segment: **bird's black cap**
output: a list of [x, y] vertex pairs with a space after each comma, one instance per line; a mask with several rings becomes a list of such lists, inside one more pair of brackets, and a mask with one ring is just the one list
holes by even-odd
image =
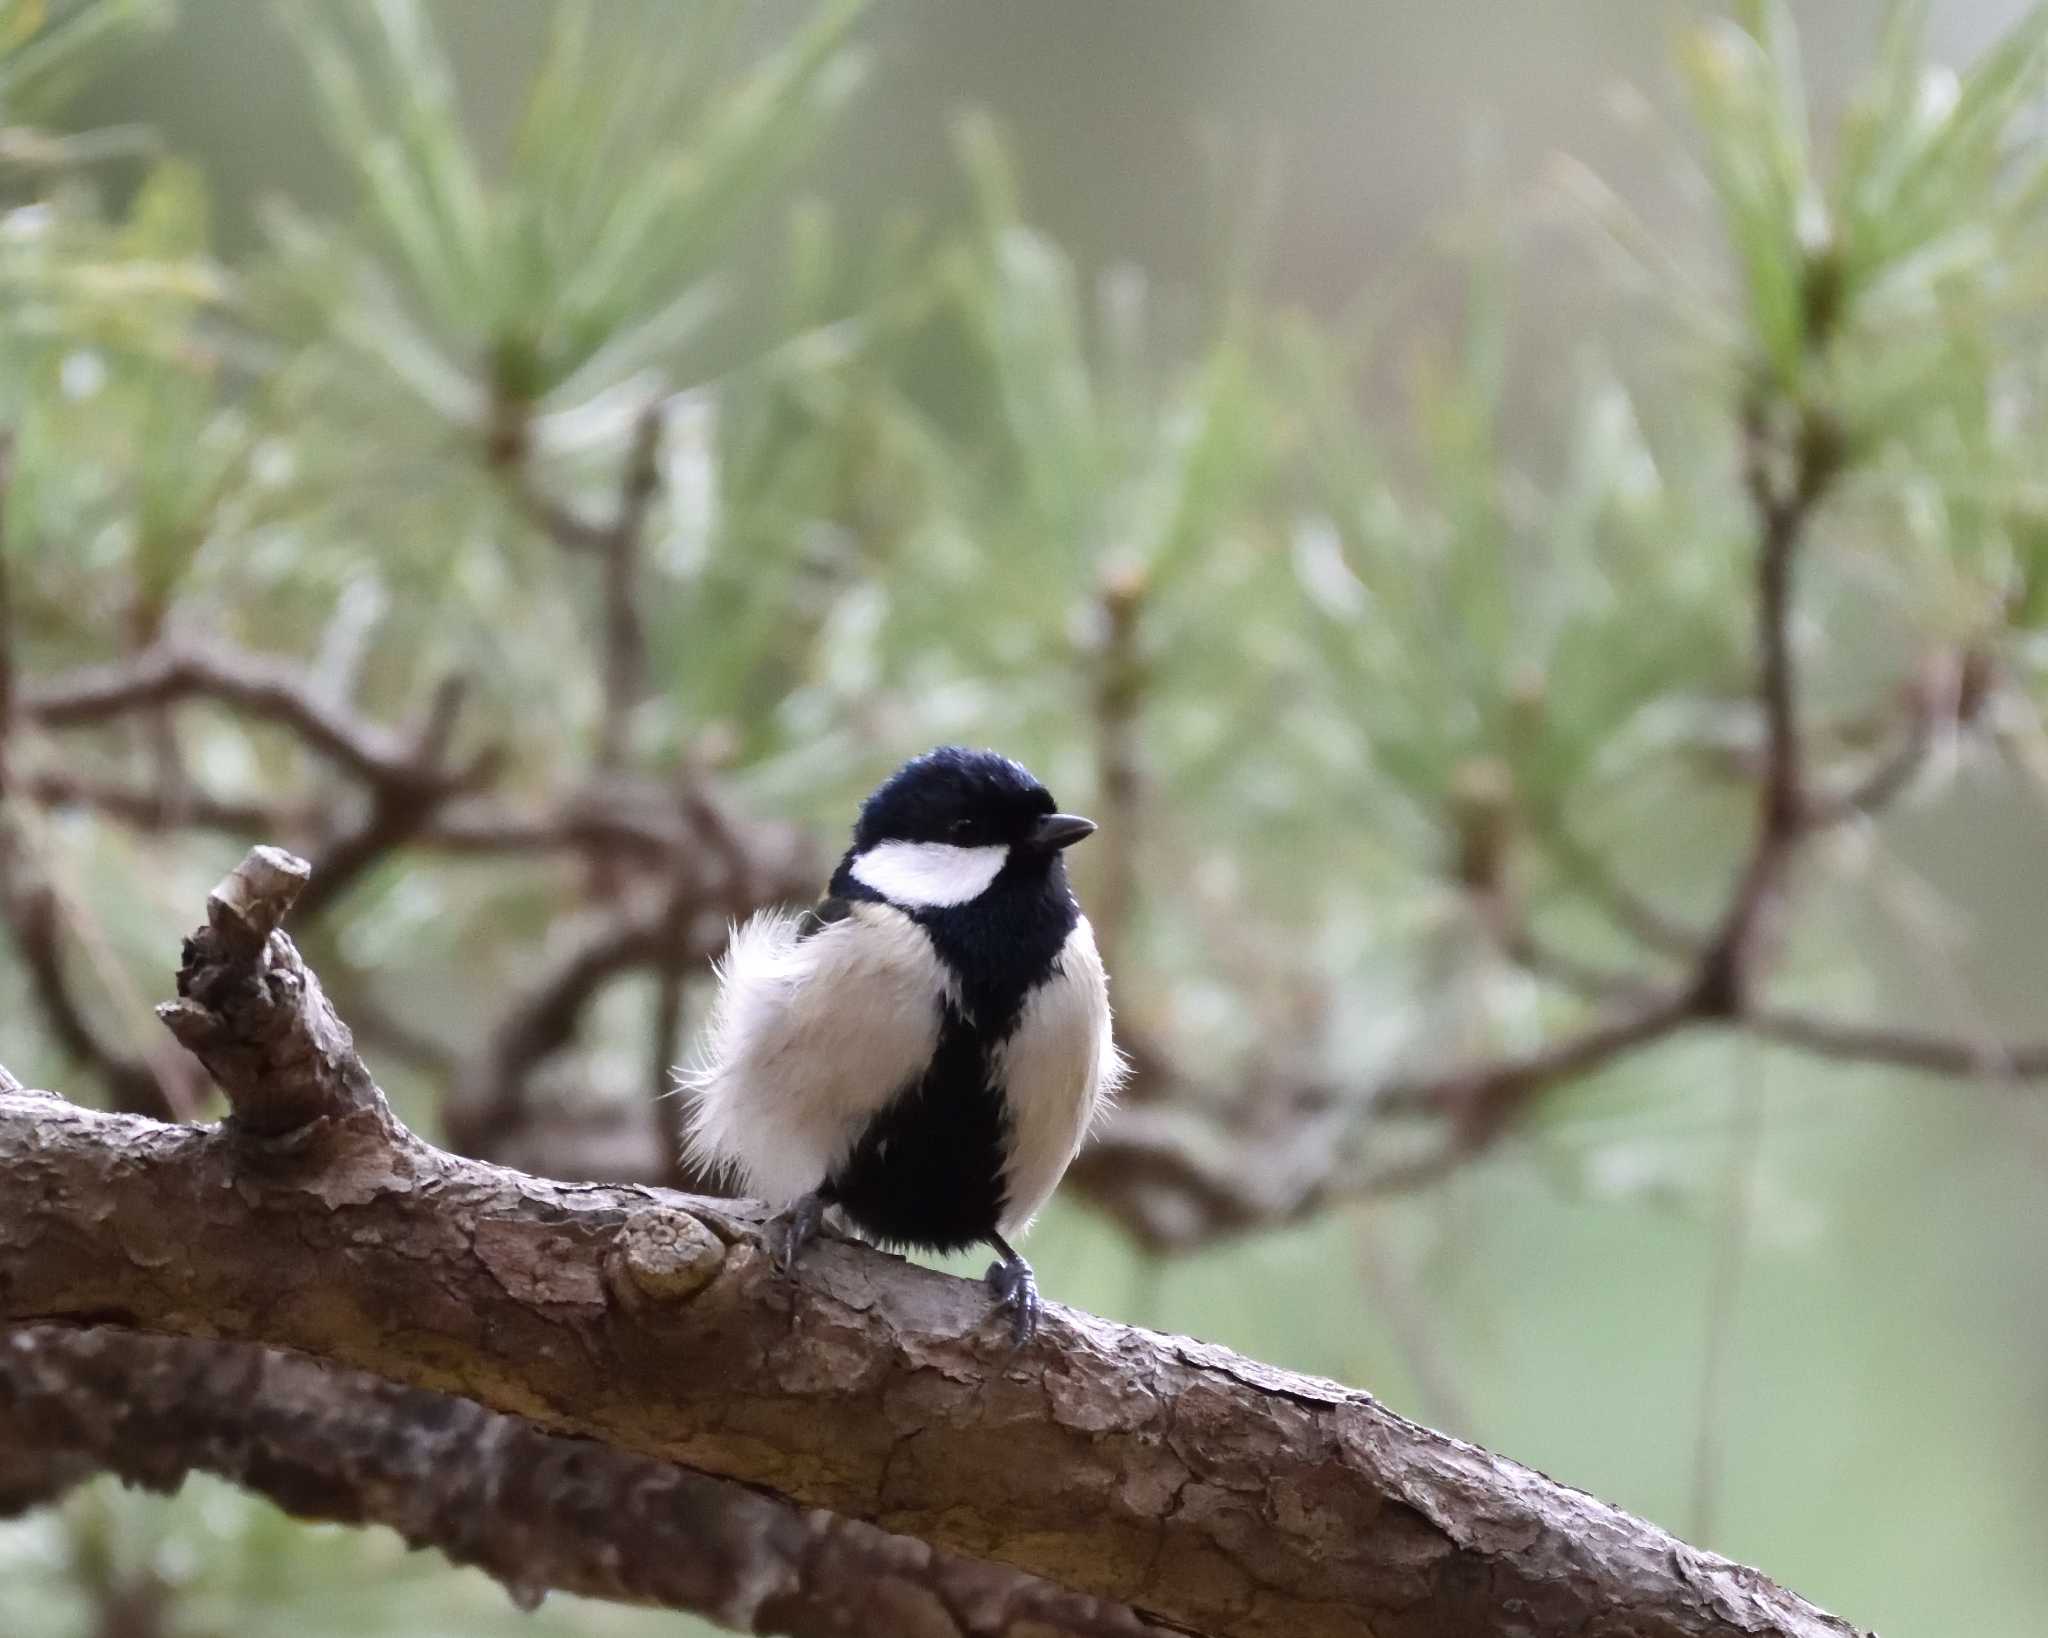
[[1054, 799], [1044, 785], [1021, 764], [994, 751], [942, 746], [908, 761], [877, 788], [863, 804], [853, 839], [856, 852], [886, 841], [939, 842], [965, 846], [1020, 843], [1051, 850], [1070, 845], [1095, 829], [1090, 821], [1058, 813]]

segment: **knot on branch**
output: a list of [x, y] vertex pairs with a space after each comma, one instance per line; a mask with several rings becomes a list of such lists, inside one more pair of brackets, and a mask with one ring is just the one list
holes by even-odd
[[629, 1215], [619, 1233], [617, 1247], [620, 1264], [634, 1294], [662, 1302], [684, 1302], [710, 1283], [723, 1265], [726, 1245], [707, 1225], [689, 1213], [667, 1207], [655, 1207]]
[[312, 876], [307, 863], [280, 849], [257, 846], [209, 895], [207, 924], [186, 940], [177, 981], [179, 1000], [159, 1006], [158, 1015], [179, 1041], [201, 1060], [232, 1104], [237, 1126], [263, 1137], [283, 1136], [320, 1119], [366, 1110], [385, 1116], [382, 1098], [356, 1053], [352, 1038], [280, 924]]

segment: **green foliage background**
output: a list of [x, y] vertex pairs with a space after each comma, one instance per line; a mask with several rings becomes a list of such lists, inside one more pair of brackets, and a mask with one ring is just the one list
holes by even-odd
[[[604, 506], [642, 404], [671, 394], [645, 598], [657, 700], [633, 719], [632, 762], [713, 761], [749, 810], [835, 828], [882, 769], [941, 738], [1002, 744], [1088, 812], [1105, 686], [1130, 689], [1147, 783], [1117, 977], [1123, 1010], [1215, 1074], [1286, 1056], [1350, 1082], [1534, 1041], [1566, 1008], [1495, 951], [1452, 863], [1476, 793], [1505, 787], [1684, 915], [1716, 904], [1748, 825], [1751, 516], [1736, 467], [1743, 401], [1829, 416], [1854, 464], [1810, 551], [1800, 634], [1819, 718], [1879, 711], [1927, 649], [1969, 643], [1997, 657], [1997, 709], [1946, 739], [1908, 809], [1829, 848], [1785, 961], [1791, 992], [1970, 1034], [2038, 1035], [2044, 924], [2040, 621], [2046, 611], [2043, 20], [2024, 18], [1960, 76], [1930, 58], [1921, 7], [1847, 31], [1828, 9], [1804, 64], [1790, 7], [1586, 9], [1560, 36], [1623, 43], [1642, 90], [1606, 99], [1627, 130], [1613, 171], [1552, 155], [1530, 165], [1498, 38], [1466, 63], [1393, 19], [1339, 31], [1353, 54], [1432, 64], [1464, 130], [1493, 130], [1414, 226], [1369, 154], [1312, 148], [1271, 171], [1241, 131], [1218, 144], [1128, 98], [1132, 148], [1073, 165], [1031, 111], [1065, 96], [1107, 130], [1076, 56], [1146, 47], [1163, 97], [1232, 81], [1229, 9], [1152, 3], [1013, 19], [1021, 140], [949, 95], [978, 27], [885, 7], [437, 6], [0, 2], [0, 421], [15, 439], [5, 534], [21, 663], [31, 675], [192, 629], [298, 657], [361, 643], [364, 708], [400, 720], [451, 669], [480, 678], [479, 715], [511, 744], [510, 786], [537, 791], [587, 753], [599, 709], [593, 582], [514, 503], [515, 471], [579, 506]], [[2048, 1113], [2036, 1093], [1813, 1065], [1743, 1040], [1699, 1038], [1550, 1096], [1509, 1143], [1421, 1197], [1363, 1204], [1180, 1261], [1152, 1262], [1081, 1209], [1055, 1210], [1032, 1244], [1058, 1298], [1335, 1376], [1681, 1531], [1697, 1529], [1704, 1474], [1719, 1476], [1707, 1541], [1892, 1638], [2028, 1638], [2048, 1597]], [[300, 1528], [216, 1485], [163, 1502], [92, 1487], [51, 1516], [0, 1528], [0, 1631], [90, 1633], [96, 1587], [160, 1577], [175, 1632], [677, 1631], [687, 1622], [557, 1600], [523, 1617], [490, 1585], [375, 1535]], [[397, 859], [337, 912], [330, 954], [433, 1017], [468, 1018], [531, 966], [559, 895], [525, 867]], [[133, 1042], [225, 849], [60, 815], [37, 841], [89, 930], [95, 1001]], [[1640, 960], [1588, 911], [1567, 862], [1527, 846], [1514, 863], [1538, 924], [1584, 956]], [[301, 782], [295, 750], [205, 718], [188, 743], [209, 783], [256, 793]], [[1298, 201], [1338, 197], [1345, 176], [1405, 241], [1355, 270], [1316, 246]], [[0, 965], [9, 1067], [85, 1094]], [[583, 1051], [637, 1063], [648, 995], [626, 984]], [[1137, 606], [1139, 644], [1112, 680], [1106, 609]], [[1240, 72], [1329, 41], [1310, 18]], [[93, 765], [133, 769], [142, 751], [109, 738]]]

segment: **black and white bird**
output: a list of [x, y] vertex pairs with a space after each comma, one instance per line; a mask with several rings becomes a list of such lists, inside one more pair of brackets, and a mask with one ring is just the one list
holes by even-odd
[[1039, 1298], [1032, 1269], [1012, 1246], [1050, 1196], [1123, 1072], [1113, 1040], [1105, 970], [1067, 876], [1062, 851], [1095, 831], [1093, 821], [1060, 812], [1044, 785], [1017, 762], [993, 752], [942, 747], [907, 762], [868, 797], [826, 895], [811, 912], [765, 911], [735, 930], [718, 971], [721, 989], [696, 1066], [684, 1074], [693, 1158], [727, 1173], [747, 1194], [786, 1209], [781, 1258], [790, 1267], [831, 1207], [876, 1244], [946, 1253], [986, 1242], [999, 1255], [986, 1276], [1021, 1345], [1037, 1329]]

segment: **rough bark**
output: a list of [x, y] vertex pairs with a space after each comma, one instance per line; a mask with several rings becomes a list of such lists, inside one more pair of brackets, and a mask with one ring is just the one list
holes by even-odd
[[0, 1517], [46, 1500], [101, 1468], [149, 1489], [174, 1490], [190, 1472], [208, 1472], [260, 1493], [298, 1517], [353, 1524], [378, 1523], [496, 1577], [524, 1604], [550, 1589], [689, 1610], [740, 1631], [838, 1638], [851, 1631], [919, 1638], [1141, 1638], [1152, 1629], [1123, 1609], [821, 1511], [805, 1512], [731, 1483], [582, 1440], [554, 1436], [460, 1398], [395, 1385], [274, 1350], [113, 1330], [39, 1326], [0, 1334]]
[[294, 860], [260, 851], [216, 890], [165, 1019], [218, 1079], [236, 1114], [209, 1130], [81, 1110], [46, 1094], [0, 1090], [0, 1320], [94, 1323], [284, 1347], [527, 1418], [541, 1428], [744, 1483], [972, 1558], [995, 1560], [1198, 1633], [1322, 1638], [1438, 1638], [1474, 1634], [1567, 1634], [1582, 1638], [1848, 1638], [1854, 1630], [1765, 1579], [1521, 1466], [1405, 1421], [1363, 1393], [1267, 1367], [1194, 1340], [1146, 1333], [1053, 1306], [1033, 1344], [1014, 1352], [980, 1288], [831, 1237], [814, 1246], [792, 1281], [772, 1267], [759, 1208], [648, 1189], [553, 1183], [436, 1150], [398, 1125], [279, 923], [305, 876]]
[[820, 1243], [794, 1283], [778, 1278], [747, 1211], [656, 1191], [561, 1186], [446, 1155], [358, 1113], [284, 1143], [85, 1111], [43, 1094], [0, 1093], [0, 1306], [9, 1320], [67, 1319], [278, 1344], [528, 1417], [541, 1426], [748, 1483], [970, 1556], [992, 1558], [1202, 1632], [1400, 1637], [1499, 1632], [1843, 1638], [1852, 1631], [1763, 1579], [1517, 1465], [1406, 1422], [1364, 1394], [1270, 1369], [1192, 1340], [1156, 1336], [1054, 1308], [1036, 1345], [1012, 1355], [978, 1288], [839, 1241]]

